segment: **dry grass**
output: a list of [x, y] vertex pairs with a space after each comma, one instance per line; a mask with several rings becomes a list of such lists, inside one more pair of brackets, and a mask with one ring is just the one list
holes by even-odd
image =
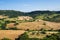
[[7, 18], [9, 17], [7, 16], [0, 15], [0, 19]]
[[[15, 38], [19, 38], [17, 37], [25, 32], [24, 30], [0, 30], [0, 40], [3, 38], [8, 38], [12, 40], [15, 40]], [[46, 35], [50, 35], [54, 33], [59, 33], [57, 32], [48, 32], [47, 30], [46, 34], [43, 34], [39, 32], [38, 36], [36, 33], [39, 31], [35, 31], [35, 34], [34, 35], [30, 34], [34, 31], [31, 32], [27, 32], [29, 36], [29, 38], [42, 38], [46, 36]]]
[[24, 23], [21, 23], [15, 27], [19, 28], [17, 29], [24, 29], [24, 30], [28, 29], [33, 30], [34, 29], [35, 30], [39, 28], [40, 26], [41, 28], [45, 25], [41, 25], [44, 23], [38, 22], [28, 22]]
[[25, 32], [24, 30], [0, 30], [0, 40], [3, 38], [8, 38], [12, 40], [15, 40], [16, 37], [17, 39], [17, 37]]
[[[39, 31], [34, 31], [34, 35], [33, 33], [32, 35], [33, 32], [33, 31], [28, 33], [30, 39], [31, 38], [40, 38], [41, 39], [47, 36], [48, 35], [55, 34], [59, 32], [55, 32], [53, 31], [54, 32], [48, 31], [44, 33], [46, 34], [41, 33], [41, 31], [37, 32]], [[37, 33], [38, 33], [38, 34], [37, 35]]]
[[[19, 30], [20, 29], [27, 30], [27, 29], [32, 30], [41, 30], [39, 29], [43, 28], [47, 30], [52, 30], [50, 29], [56, 30], [60, 29], [60, 23], [57, 23], [45, 21], [40, 21], [42, 22], [31, 22], [21, 23], [16, 26]], [[45, 22], [45, 26], [44, 24]]]
[[60, 23], [50, 22], [45, 21], [47, 26], [50, 26], [48, 27], [55, 29], [53, 30], [57, 30], [60, 29]]

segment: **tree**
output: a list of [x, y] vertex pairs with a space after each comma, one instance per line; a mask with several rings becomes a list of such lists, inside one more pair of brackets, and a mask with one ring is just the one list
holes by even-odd
[[19, 37], [14, 40], [28, 40], [29, 38], [26, 32], [24, 34], [20, 35], [19, 36]]
[[60, 33], [56, 33], [58, 34], [47, 35], [47, 36], [42, 39], [44, 40], [60, 40]]
[[58, 32], [60, 32], [60, 29], [58, 29]]

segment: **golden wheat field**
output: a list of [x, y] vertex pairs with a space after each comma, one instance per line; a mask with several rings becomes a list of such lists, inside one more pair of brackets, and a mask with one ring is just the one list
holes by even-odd
[[42, 28], [48, 30], [52, 30], [50, 29], [56, 30], [60, 29], [60, 23], [50, 22], [46, 21], [42, 21], [40, 22], [29, 22], [23, 23], [19, 23], [16, 27], [19, 29], [28, 30], [26, 29], [33, 30], [40, 30]]
[[19, 38], [17, 37], [25, 32], [24, 30], [0, 30], [0, 40], [3, 38], [10, 38], [11, 40], [15, 40], [15, 38]]

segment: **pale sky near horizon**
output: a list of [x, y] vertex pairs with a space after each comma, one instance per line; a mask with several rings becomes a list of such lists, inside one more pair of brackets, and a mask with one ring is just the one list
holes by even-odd
[[60, 0], [0, 0], [0, 10], [16, 10], [26, 12], [37, 10], [51, 10], [60, 11]]

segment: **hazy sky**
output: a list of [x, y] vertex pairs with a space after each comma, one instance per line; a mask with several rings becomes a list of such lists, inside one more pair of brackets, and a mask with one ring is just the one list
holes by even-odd
[[0, 0], [0, 10], [15, 10], [27, 12], [29, 11], [40, 10], [60, 10], [60, 0]]

